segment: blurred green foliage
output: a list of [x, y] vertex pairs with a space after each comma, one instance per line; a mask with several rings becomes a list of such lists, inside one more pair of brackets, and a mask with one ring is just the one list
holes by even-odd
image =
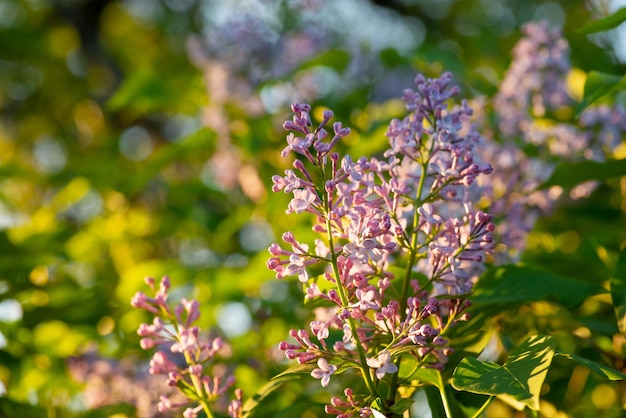
[[[0, 0], [0, 254], [0, 379], [7, 392], [0, 400], [1, 416], [135, 416], [134, 406], [113, 404], [89, 411], [80, 394], [86, 384], [70, 377], [67, 358], [93, 352], [106, 358], [146, 360], [134, 330], [147, 317], [129, 306], [130, 297], [143, 287], [143, 277], [169, 275], [181, 294], [195, 296], [202, 304], [202, 325], [226, 334], [232, 345], [231, 365], [245, 394], [252, 394], [287, 366], [274, 346], [308, 317], [295, 283], [278, 282], [265, 266], [267, 245], [284, 231], [293, 230], [301, 236], [313, 236], [309, 227], [283, 213], [289, 199], [281, 194], [268, 199], [272, 175], [289, 167], [278, 157], [283, 146], [280, 125], [288, 110], [252, 112], [244, 99], [220, 96], [207, 81], [210, 68], [189, 60], [189, 37], [210, 32], [201, 1]], [[387, 47], [376, 52], [380, 70], [356, 80], [347, 80], [354, 52], [345, 45], [363, 42], [350, 32], [337, 35], [336, 45], [312, 56], [290, 71], [253, 85], [248, 97], [253, 102], [266, 87], [303, 77], [307, 70], [323, 67], [348, 87], [320, 94], [317, 99], [355, 130], [346, 145], [356, 156], [381, 151], [386, 121], [403, 113], [394, 100], [407, 85], [389, 83], [396, 75], [409, 82], [418, 70], [430, 76], [449, 69], [472, 94], [492, 94], [508, 63], [521, 23], [543, 17], [563, 26], [573, 48], [573, 65], [580, 70], [622, 75], [626, 67], [576, 29], [593, 19], [583, 1], [533, 1], [433, 0], [381, 2], [394, 19], [409, 18], [424, 38], [411, 51]], [[477, 292], [476, 320], [466, 326], [482, 329], [482, 346], [490, 338], [509, 349], [534, 333], [558, 336], [558, 350], [624, 370], [625, 338], [619, 334], [608, 289], [626, 232], [623, 162], [580, 177], [602, 179], [603, 185], [586, 201], [568, 205], [538, 224], [523, 259], [525, 265], [506, 278], [517, 283], [500, 283], [495, 269]], [[626, 387], [592, 376], [575, 364], [553, 358], [559, 368], [550, 372], [541, 392], [544, 416], [619, 417], [626, 402]], [[285, 416], [318, 416], [323, 409], [316, 382], [293, 381], [282, 386], [280, 396], [268, 395], [268, 411], [286, 410]], [[240, 320], [249, 325], [219, 328], [230, 308], [245, 309]], [[564, 186], [581, 167], [563, 167], [552, 180]], [[488, 416], [517, 416], [506, 405], [495, 402]], [[296, 18], [283, 1], [285, 27]], [[387, 82], [392, 92], [379, 91]]]

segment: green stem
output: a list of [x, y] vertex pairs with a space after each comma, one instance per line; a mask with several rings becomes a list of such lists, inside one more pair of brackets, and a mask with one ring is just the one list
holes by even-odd
[[[416, 193], [414, 204], [414, 210], [412, 224], [410, 229], [411, 233], [410, 254], [402, 284], [400, 299], [399, 298], [400, 306], [399, 310], [400, 316], [400, 320], [404, 321], [406, 318], [407, 300], [412, 270], [417, 258], [418, 235], [416, 230], [419, 217], [417, 204], [419, 200], [423, 190], [425, 182], [425, 175], [428, 164], [422, 162], [422, 172]], [[391, 387], [387, 401], [390, 406], [394, 403], [396, 394], [398, 387], [398, 377], [401, 364], [401, 357], [398, 358], [395, 363], [399, 371], [392, 376]]]
[[[329, 245], [331, 257], [331, 264], [335, 280], [336, 288], [343, 308], [348, 310], [349, 300], [346, 291], [342, 284], [338, 264], [338, 255], [335, 251], [334, 245], [334, 241], [332, 233], [332, 224], [329, 215], [331, 209], [330, 196], [325, 192], [323, 187], [319, 189], [323, 200], [327, 233], [327, 240]], [[352, 333], [359, 356], [359, 368], [362, 374], [364, 382], [371, 396], [376, 397], [377, 391], [371, 376], [369, 367], [367, 364], [367, 359], [366, 354], [360, 340], [357, 327], [354, 319], [350, 317], [348, 323]], [[325, 168], [322, 164], [320, 167], [321, 176], [323, 181], [322, 184], [326, 183], [326, 175]]]
[[445, 412], [447, 418], [451, 418], [453, 417], [448, 401], [447, 396], [445, 392], [445, 385], [441, 384], [443, 385], [438, 385], [438, 387]]
[[476, 411], [476, 413], [471, 417], [474, 418], [479, 418], [487, 408], [492, 402], [495, 398], [494, 396], [490, 396], [487, 400], [481, 407], [481, 408]]
[[[198, 401], [202, 406], [207, 418], [213, 418], [214, 416], [210, 409], [209, 402], [207, 398], [208, 397], [200, 380], [198, 376], [190, 374], [190, 380], [191, 378], [193, 388], [198, 396]], [[188, 352], [184, 352], [184, 356], [186, 361], [188, 365], [192, 365], [199, 364], [191, 356]]]
[[[377, 392], [373, 381], [372, 381], [366, 356], [358, 334], [358, 330], [353, 318], [348, 318], [348, 322], [359, 354], [359, 359], [360, 369], [366, 386], [371, 395], [375, 397]], [[334, 249], [334, 242], [332, 234], [331, 223], [330, 219], [326, 216], [327, 237], [330, 249], [331, 257], [331, 263], [338, 293], [343, 307], [347, 309], [349, 302], [345, 289], [342, 284], [337, 261], [337, 255]], [[330, 211], [327, 203], [327, 213]]]

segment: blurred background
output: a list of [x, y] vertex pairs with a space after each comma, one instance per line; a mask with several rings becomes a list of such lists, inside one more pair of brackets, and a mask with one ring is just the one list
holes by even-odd
[[[268, 246], [288, 230], [312, 237], [311, 229], [296, 217], [284, 215], [289, 197], [271, 193], [271, 176], [291, 166], [279, 157], [285, 138], [280, 126], [289, 115], [290, 102], [304, 101], [329, 107], [353, 132], [344, 146], [355, 155], [370, 155], [384, 149], [387, 121], [404, 113], [399, 97], [404, 88], [411, 88], [417, 71], [433, 77], [452, 70], [466, 97], [492, 96], [497, 90], [524, 22], [543, 19], [562, 29], [570, 43], [572, 66], [584, 74], [592, 70], [621, 75], [626, 68], [626, 35], [623, 27], [594, 36], [578, 35], [576, 29], [621, 7], [618, 1], [399, 0], [391, 1], [341, 0], [0, 0], [0, 395], [0, 417], [158, 417], [154, 405], [163, 383], [150, 380], [135, 330], [148, 317], [128, 304], [134, 292], [144, 289], [143, 277], [170, 275], [177, 296], [193, 296], [202, 303], [201, 325], [227, 337], [231, 345], [229, 362], [245, 394], [251, 394], [287, 364], [274, 347], [308, 317], [299, 287], [292, 281], [277, 281], [265, 266]], [[541, 221], [530, 237], [524, 261], [602, 285], [611, 274], [624, 234], [624, 183], [617, 180], [597, 189], [592, 200], [567, 206]], [[616, 356], [607, 360], [618, 366], [621, 348], [609, 299], [598, 297], [568, 312], [549, 302], [526, 303], [499, 317], [496, 325], [511, 341], [532, 331], [563, 335], [575, 351], [602, 347]], [[568, 376], [586, 371], [569, 368], [549, 378], [558, 389], [546, 394], [546, 416], [622, 416], [626, 388], [583, 376], [581, 387], [567, 389]], [[288, 386], [266, 411], [278, 411], [297, 401], [308, 400], [307, 412], [292, 412], [292, 416], [321, 416], [326, 395], [310, 395], [304, 383]], [[517, 416], [504, 407], [497, 416]]]

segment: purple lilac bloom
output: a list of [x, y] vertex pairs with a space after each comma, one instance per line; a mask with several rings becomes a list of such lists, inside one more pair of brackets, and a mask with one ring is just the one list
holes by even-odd
[[[184, 298], [172, 308], [168, 300], [170, 285], [169, 277], [163, 277], [157, 289], [154, 278], [146, 278], [146, 282], [155, 293], [155, 297], [148, 297], [144, 292], [139, 292], [132, 298], [131, 305], [136, 308], [142, 309], [156, 316], [151, 324], [141, 323], [137, 332], [142, 338], [140, 344], [143, 349], [157, 348], [150, 361], [149, 374], [167, 376], [166, 387], [178, 387], [183, 394], [193, 393], [193, 396], [175, 401], [168, 392], [161, 395], [157, 407], [160, 413], [184, 407], [183, 417], [197, 417], [202, 410], [208, 413], [209, 404], [221, 399], [234, 384], [234, 377], [221, 374], [209, 375], [212, 365], [225, 344], [221, 338], [209, 338], [201, 333], [200, 328], [192, 324], [200, 318], [199, 303], [195, 300], [188, 300]], [[232, 418], [240, 417], [242, 392], [236, 390], [236, 399], [230, 403], [228, 411]]]
[[[526, 24], [522, 29], [524, 35], [515, 46], [513, 60], [501, 83], [499, 92], [492, 100], [497, 125], [489, 129], [485, 113], [477, 117], [483, 132], [490, 132], [494, 138], [479, 149], [480, 158], [493, 164], [495, 168], [495, 175], [478, 178], [479, 187], [473, 192], [482, 199], [482, 207], [489, 207], [490, 213], [498, 220], [495, 234], [498, 245], [495, 258], [497, 263], [515, 261], [526, 246], [526, 237], [539, 217], [551, 213], [558, 199], [563, 198], [563, 190], [556, 186], [543, 190], [538, 187], [551, 176], [558, 162], [563, 161], [573, 162], [587, 160], [603, 161], [612, 156], [615, 149], [623, 140], [626, 129], [626, 112], [619, 106], [591, 106], [584, 111], [577, 122], [565, 119], [560, 116], [576, 106], [568, 91], [565, 81], [572, 68], [569, 58], [569, 48], [559, 29], [550, 28], [546, 22]], [[587, 182], [574, 187], [568, 195], [574, 199], [588, 196], [596, 187], [596, 182]], [[532, 145], [535, 155], [527, 156], [523, 150]], [[487, 105], [483, 99], [475, 108], [480, 109]]]
[[95, 409], [110, 405], [116, 405], [124, 403], [134, 406], [136, 410], [136, 416], [140, 418], [161, 418], [172, 417], [176, 416], [172, 411], [164, 412], [158, 412], [159, 393], [175, 402], [181, 402], [185, 398], [172, 387], [164, 387], [163, 382], [160, 378], [149, 373], [146, 364], [129, 359], [119, 361], [100, 357], [94, 353], [86, 353], [86, 354], [68, 359], [67, 365], [71, 376], [76, 381], [84, 384], [80, 401], [86, 409]]
[[[402, 353], [414, 356], [425, 367], [443, 369], [452, 350], [443, 334], [451, 326], [465, 318], [466, 298], [475, 280], [475, 274], [493, 249], [493, 225], [489, 214], [473, 209], [472, 194], [477, 179], [492, 172], [493, 168], [475, 153], [482, 144], [481, 137], [469, 120], [472, 110], [466, 102], [451, 107], [451, 100], [461, 92], [452, 82], [452, 76], [448, 72], [435, 80], [416, 76], [416, 91], [406, 90], [403, 95], [408, 113], [404, 119], [391, 121], [387, 134], [390, 146], [381, 159], [361, 157], [357, 159], [334, 152], [335, 144], [351, 132], [339, 122], [332, 123], [332, 134], [327, 130], [334, 113], [325, 111], [321, 122], [314, 125], [309, 104], [293, 104], [294, 117], [283, 124], [288, 133], [284, 157], [293, 152], [299, 156], [285, 176], [273, 176], [274, 191], [293, 195], [286, 213], [311, 213], [316, 221], [312, 229], [326, 238], [316, 240], [314, 252], [289, 231], [282, 236], [286, 247], [273, 243], [269, 249], [271, 256], [267, 264], [279, 279], [294, 275], [306, 285], [306, 299], [322, 299], [335, 305], [327, 317], [310, 322], [310, 330], [291, 330], [292, 342], [282, 342], [279, 347], [287, 357], [302, 364], [318, 363], [312, 374], [326, 387], [335, 369], [328, 359], [338, 358], [351, 363], [359, 372], [373, 396], [373, 376], [380, 380], [398, 372], [396, 361]], [[334, 397], [326, 412], [348, 417], [354, 413], [368, 415], [372, 411], [355, 401], [350, 393], [347, 402]], [[389, 268], [395, 263], [403, 263], [406, 273], [397, 279]], [[343, 338], [331, 345], [327, 343], [330, 328], [343, 333]], [[394, 280], [402, 280], [402, 295], [387, 292]], [[318, 264], [325, 272], [319, 276], [310, 273]], [[329, 282], [322, 291], [321, 281]], [[421, 279], [410, 280], [417, 273]]]

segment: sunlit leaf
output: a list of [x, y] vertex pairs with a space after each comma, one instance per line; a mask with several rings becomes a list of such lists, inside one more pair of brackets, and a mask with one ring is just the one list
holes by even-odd
[[588, 24], [581, 28], [577, 32], [581, 34], [590, 34], [609, 30], [614, 28], [618, 26], [626, 20], [626, 6], [618, 10], [612, 14], [606, 17], [599, 19]]
[[556, 353], [556, 356], [562, 357], [576, 362], [586, 367], [595, 373], [601, 376], [610, 380], [626, 380], [626, 374], [620, 372], [616, 370], [609, 367], [588, 359], [578, 356], [566, 353]]
[[564, 162], [558, 165], [551, 176], [540, 188], [546, 188], [557, 185], [566, 189], [570, 189], [575, 186], [584, 182], [592, 180], [603, 181], [613, 178], [617, 178], [626, 175], [626, 159], [620, 160], [612, 160], [604, 162], [599, 162], [588, 160], [577, 162]]
[[313, 369], [317, 368], [317, 365], [313, 363], [308, 363], [304, 364], [297, 364], [293, 365], [284, 371], [274, 377], [273, 380], [296, 374], [309, 374]]
[[[144, 70], [129, 74], [124, 80], [122, 84], [107, 102], [107, 108], [112, 111], [126, 110], [132, 112], [135, 116], [139, 116], [159, 111], [178, 111], [193, 112], [197, 110], [199, 106], [187, 99], [187, 94], [192, 86], [196, 88], [194, 75], [186, 72], [181, 73], [181, 68], [169, 72], [164, 68], [158, 71], [154, 70]], [[176, 77], [172, 76], [173, 72], [177, 72]]]
[[475, 288], [475, 294], [472, 300], [475, 306], [497, 304], [521, 304], [533, 301], [546, 300], [553, 300], [569, 307], [575, 306], [591, 296], [606, 292], [602, 287], [572, 279], [549, 272], [525, 266], [511, 265], [506, 265], [491, 270], [481, 277]]
[[626, 76], [620, 76], [602, 73], [595, 71], [591, 71], [588, 75], [585, 83], [582, 102], [579, 105], [576, 110], [578, 115], [586, 108], [603, 97], [610, 94], [626, 88]]
[[278, 389], [286, 382], [299, 378], [299, 376], [294, 374], [286, 375], [284, 373], [274, 378], [267, 383], [245, 402], [243, 406], [243, 417], [248, 417], [253, 416], [255, 410], [265, 398]]
[[408, 359], [402, 361], [402, 367], [400, 377], [404, 378], [408, 378], [412, 380], [416, 380], [422, 383], [434, 386], [438, 388], [442, 388], [443, 384], [440, 372], [431, 368], [419, 367], [409, 376], [404, 377], [402, 371], [405, 370], [406, 365], [405, 362], [409, 362], [411, 361]]
[[613, 304], [617, 320], [618, 327], [621, 333], [626, 336], [626, 247], [620, 254], [618, 261], [616, 270], [610, 280], [610, 290]]
[[451, 383], [455, 389], [475, 393], [500, 397], [520, 410], [527, 406], [534, 410], [539, 410], [539, 397], [542, 385], [553, 358], [552, 337], [539, 335], [531, 337], [511, 352], [504, 365], [501, 366], [492, 362], [482, 362], [474, 358], [464, 358], [454, 372]]

